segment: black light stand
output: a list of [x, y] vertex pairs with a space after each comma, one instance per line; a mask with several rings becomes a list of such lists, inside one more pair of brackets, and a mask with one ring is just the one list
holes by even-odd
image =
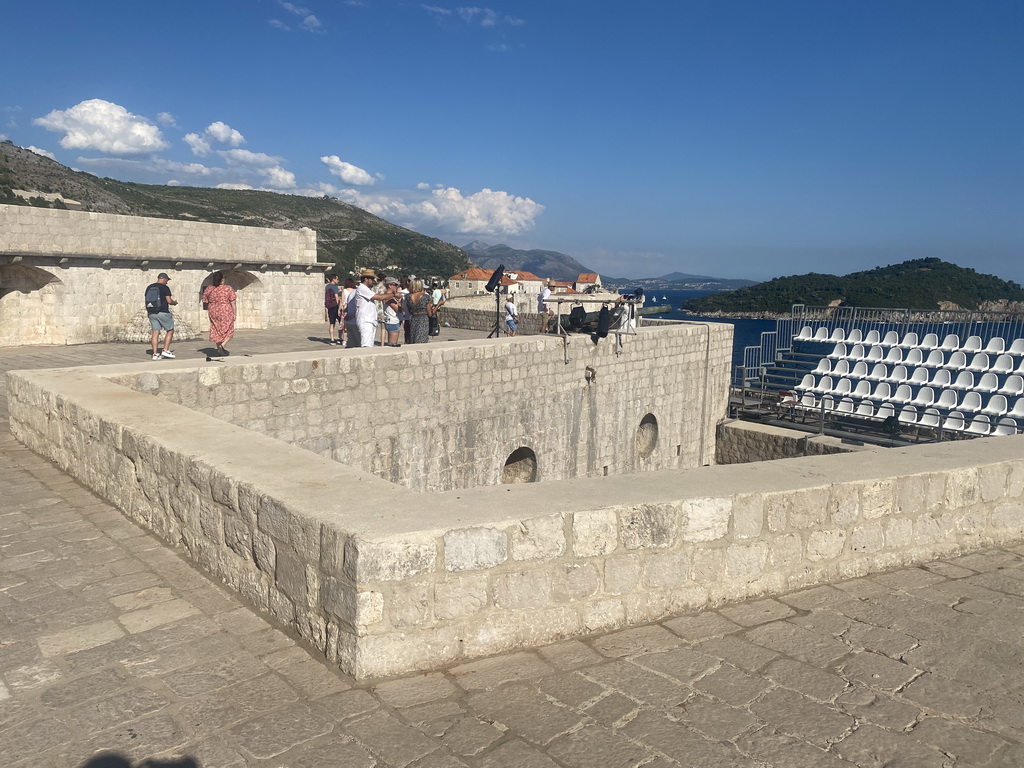
[[494, 325], [487, 338], [498, 336], [501, 326], [501, 299], [499, 290], [502, 277], [504, 273], [504, 265], [500, 264], [498, 268], [494, 271], [485, 287], [485, 291], [489, 292], [494, 292], [496, 309], [495, 310], [495, 320]]

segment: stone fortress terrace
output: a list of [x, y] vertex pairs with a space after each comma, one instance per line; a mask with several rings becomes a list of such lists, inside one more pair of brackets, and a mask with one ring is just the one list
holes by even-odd
[[[178, 361], [127, 362], [143, 348], [119, 345], [4, 351], [7, 411], [14, 440], [6, 437], [3, 471], [14, 489], [2, 532], [0, 674], [0, 746], [12, 764], [68, 764], [106, 746], [140, 755], [195, 754], [211, 765], [329, 765], [333, 752], [365, 765], [595, 765], [612, 753], [625, 765], [873, 765], [889, 754], [913, 765], [1011, 765], [1021, 756], [1021, 544], [1024, 473], [1017, 436], [727, 465], [720, 449], [743, 444], [761, 455], [780, 438], [778, 428], [725, 422], [732, 329], [713, 323], [651, 324], [621, 339], [537, 337], [485, 340], [482, 333], [451, 331], [444, 343], [397, 349], [335, 350], [318, 343], [316, 326], [242, 331], [235, 347], [253, 355], [207, 360], [203, 342], [180, 344]], [[212, 586], [172, 553], [178, 552], [228, 591]], [[336, 669], [318, 666], [295, 641]]]

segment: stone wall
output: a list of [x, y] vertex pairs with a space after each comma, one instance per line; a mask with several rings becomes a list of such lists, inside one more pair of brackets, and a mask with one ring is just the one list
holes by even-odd
[[875, 450], [871, 447], [847, 443], [837, 438], [824, 435], [816, 435], [775, 426], [731, 419], [719, 425], [716, 443], [716, 464], [733, 464], [765, 461], [803, 456], [811, 456], [853, 452], [863, 450]]
[[0, 347], [33, 344], [72, 344], [114, 340], [144, 313], [143, 294], [161, 271], [171, 275], [171, 289], [179, 304], [171, 310], [193, 327], [205, 331], [209, 323], [198, 299], [212, 272], [220, 270], [238, 294], [238, 328], [258, 328], [319, 321], [323, 316], [323, 265], [316, 265], [316, 235], [310, 230], [295, 231], [0, 205]]
[[568, 350], [556, 337], [405, 346], [400, 353], [373, 349], [369, 355], [348, 350], [321, 358], [252, 365], [215, 366], [172, 373], [164, 368], [115, 378], [117, 382], [303, 448], [418, 491], [436, 491], [500, 483], [514, 453], [530, 455], [522, 466], [531, 466], [540, 481], [706, 465], [713, 461], [716, 425], [725, 413], [732, 328], [682, 324], [655, 332], [641, 331], [618, 348], [611, 337], [596, 345], [587, 337], [570, 337]]
[[[280, 618], [357, 679], [389, 675], [661, 618], [665, 615], [909, 565], [1024, 538], [1024, 463], [1020, 437], [992, 438], [885, 451], [526, 484], [490, 486], [440, 493], [415, 493], [379, 478], [110, 380], [135, 375], [140, 366], [13, 372], [8, 378], [12, 430], [21, 440], [179, 549], [261, 610]], [[265, 365], [300, 365], [296, 356], [272, 356]], [[243, 369], [253, 364], [230, 360], [223, 366]]]

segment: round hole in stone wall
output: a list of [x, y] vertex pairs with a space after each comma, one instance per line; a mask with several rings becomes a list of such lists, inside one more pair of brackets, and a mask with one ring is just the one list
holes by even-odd
[[502, 474], [502, 484], [535, 482], [537, 478], [537, 460], [534, 451], [527, 447], [520, 447], [511, 453], [505, 463]]
[[645, 459], [651, 456], [657, 446], [658, 438], [658, 425], [656, 417], [652, 414], [648, 413], [641, 421], [636, 433], [636, 451], [638, 456]]

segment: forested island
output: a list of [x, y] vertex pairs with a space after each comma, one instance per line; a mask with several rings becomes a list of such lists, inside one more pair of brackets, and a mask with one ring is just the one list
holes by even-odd
[[777, 317], [789, 314], [793, 304], [813, 306], [855, 306], [880, 308], [998, 310], [1024, 310], [1024, 290], [1018, 284], [935, 258], [923, 258], [841, 276], [816, 273], [782, 277], [735, 290], [719, 292], [686, 301], [681, 309], [695, 314], [728, 317]]

